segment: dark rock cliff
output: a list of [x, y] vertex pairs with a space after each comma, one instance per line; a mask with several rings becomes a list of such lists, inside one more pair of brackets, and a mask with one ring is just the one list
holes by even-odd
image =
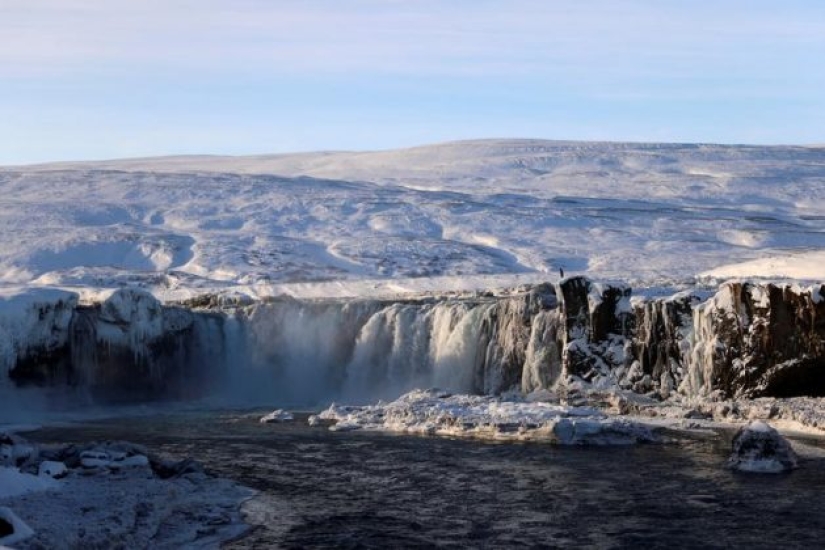
[[0, 348], [8, 376], [17, 384], [79, 384], [108, 399], [148, 399], [200, 395], [234, 377], [254, 380], [244, 387], [306, 396], [309, 401], [339, 396], [382, 397], [417, 386], [437, 385], [456, 391], [487, 393], [562, 388], [572, 380], [624, 388], [664, 399], [672, 395], [736, 397], [825, 395], [825, 286], [804, 289], [787, 285], [726, 283], [708, 300], [687, 292], [667, 298], [631, 300], [630, 287], [594, 283], [580, 276], [498, 297], [484, 295], [404, 300], [347, 300], [309, 301], [276, 299], [263, 302], [206, 300], [199, 309], [162, 304], [145, 291], [121, 288], [100, 304], [82, 306], [62, 295], [55, 304], [32, 303], [32, 312], [20, 307], [26, 326], [11, 331], [15, 317], [7, 312], [0, 327]]

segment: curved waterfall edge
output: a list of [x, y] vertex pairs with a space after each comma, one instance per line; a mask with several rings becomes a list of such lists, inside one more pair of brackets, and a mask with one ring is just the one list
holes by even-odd
[[546, 390], [563, 393], [574, 383], [617, 388], [656, 398], [731, 398], [825, 396], [825, 288], [729, 281], [711, 295], [687, 291], [665, 298], [635, 298], [627, 285], [601, 284], [576, 276], [555, 284], [544, 283], [497, 296], [491, 293], [397, 299], [298, 300], [285, 297], [259, 301], [214, 295], [183, 303], [163, 304], [148, 292], [137, 288], [120, 288], [98, 303], [82, 304], [75, 292], [52, 289], [27, 289], [0, 300], [0, 412], [17, 406], [26, 388], [69, 389], [99, 403], [219, 397], [235, 404], [281, 403], [297, 406], [390, 399], [414, 388], [435, 387], [454, 392], [484, 394]]

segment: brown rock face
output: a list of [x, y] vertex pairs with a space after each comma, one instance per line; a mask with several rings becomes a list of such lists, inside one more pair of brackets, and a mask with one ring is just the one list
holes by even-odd
[[651, 376], [651, 380], [659, 381], [664, 376], [670, 376], [674, 381], [681, 380], [684, 362], [690, 358], [690, 334], [693, 324], [693, 308], [700, 300], [697, 296], [690, 294], [682, 294], [667, 299], [642, 302], [634, 308], [633, 357], [639, 361], [642, 374]]
[[805, 289], [770, 284], [730, 283], [719, 292], [728, 293], [730, 300], [712, 314], [716, 333], [721, 346], [714, 369], [716, 385], [727, 395], [752, 397], [765, 396], [786, 397], [800, 395], [818, 396], [825, 395], [825, 302], [822, 298], [823, 286]]
[[574, 376], [590, 382], [598, 376], [610, 377], [616, 369], [627, 367], [627, 358], [624, 348], [633, 326], [633, 318], [629, 300], [632, 289], [622, 286], [597, 285], [582, 277], [574, 277], [562, 281], [559, 285], [562, 297], [561, 308], [561, 315], [564, 320], [562, 371], [563, 377]]
[[[590, 380], [596, 375], [612, 376], [621, 386], [644, 392], [655, 391], [664, 396], [679, 387], [683, 393], [706, 395], [716, 391], [728, 397], [760, 397], [825, 396], [825, 286], [803, 289], [786, 285], [739, 283], [727, 283], [706, 302], [692, 294], [680, 294], [669, 298], [643, 301], [630, 311], [628, 306], [630, 291], [622, 287], [595, 285], [582, 278], [564, 280], [560, 286], [565, 327], [564, 373]], [[623, 344], [627, 347], [624, 360], [620, 362], [616, 349]]]

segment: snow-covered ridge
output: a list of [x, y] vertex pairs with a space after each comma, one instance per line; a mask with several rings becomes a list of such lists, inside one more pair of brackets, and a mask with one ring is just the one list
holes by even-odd
[[813, 148], [700, 145], [552, 142], [536, 140], [491, 140], [442, 144], [395, 151], [352, 153], [344, 152], [248, 157], [189, 157], [58, 164], [0, 169], [0, 227], [6, 237], [0, 245], [0, 283], [102, 288], [135, 283], [158, 290], [201, 291], [237, 286], [263, 289], [289, 284], [375, 281], [378, 285], [393, 281], [442, 277], [442, 285], [466, 276], [513, 276], [532, 283], [563, 268], [567, 274], [585, 274], [599, 280], [623, 280], [636, 286], [692, 284], [699, 280], [736, 276], [823, 280], [825, 197], [825, 150]]
[[[395, 397], [414, 388], [437, 387], [456, 392], [493, 395], [512, 390], [525, 393], [550, 389], [563, 394], [571, 384], [586, 383], [598, 388], [615, 387], [660, 399], [825, 395], [825, 379], [821, 367], [825, 353], [825, 303], [822, 285], [804, 288], [790, 285], [727, 283], [708, 299], [694, 293], [681, 293], [669, 298], [631, 300], [632, 288], [622, 285], [596, 284], [578, 276], [553, 284], [545, 283], [509, 293], [396, 299], [300, 300], [285, 298], [257, 301], [235, 295], [206, 297], [184, 303], [164, 305], [143, 289], [123, 288], [97, 304], [81, 305], [64, 294], [46, 295], [15, 312], [32, 327], [22, 333], [5, 330], [2, 346], [7, 351], [1, 391], [14, 393], [16, 385], [70, 386], [103, 401], [193, 397], [216, 394], [245, 404], [274, 402], [307, 406], [338, 400], [355, 403]], [[0, 317], [7, 326], [21, 326], [9, 312]], [[59, 309], [56, 304], [64, 304], [59, 323], [48, 313]]]
[[77, 162], [58, 162], [8, 168], [44, 171], [72, 169], [88, 169], [134, 171], [243, 173], [250, 174], [307, 175], [315, 177], [372, 180], [362, 175], [380, 173], [385, 179], [430, 174], [437, 170], [449, 176], [486, 176], [496, 169], [506, 171], [511, 164], [526, 169], [550, 168], [574, 159], [584, 164], [590, 162], [605, 167], [613, 165], [633, 171], [633, 162], [619, 163], [614, 158], [624, 156], [636, 160], [637, 168], [645, 159], [633, 157], [646, 155], [661, 163], [676, 164], [676, 160], [666, 155], [678, 155], [697, 162], [713, 163], [722, 159], [743, 162], [763, 161], [768, 162], [790, 158], [801, 160], [807, 158], [806, 154], [818, 152], [819, 147], [791, 146], [764, 146], [670, 143], [608, 142], [584, 142], [557, 140], [523, 139], [482, 139], [449, 142], [386, 151], [327, 151], [286, 154], [245, 156], [189, 155]]

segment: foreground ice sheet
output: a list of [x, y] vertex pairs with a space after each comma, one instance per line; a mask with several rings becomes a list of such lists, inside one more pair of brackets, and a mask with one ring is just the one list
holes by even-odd
[[[374, 430], [405, 433], [471, 437], [504, 440], [544, 440], [567, 445], [588, 444], [603, 445], [626, 444], [658, 441], [649, 427], [626, 419], [610, 418], [595, 408], [566, 406], [537, 401], [533, 402], [514, 397], [509, 399], [485, 396], [453, 395], [437, 390], [414, 390], [391, 402], [365, 406], [332, 406], [319, 415], [319, 419], [335, 421], [332, 430]], [[311, 417], [309, 422], [316, 425], [317, 419]]]

